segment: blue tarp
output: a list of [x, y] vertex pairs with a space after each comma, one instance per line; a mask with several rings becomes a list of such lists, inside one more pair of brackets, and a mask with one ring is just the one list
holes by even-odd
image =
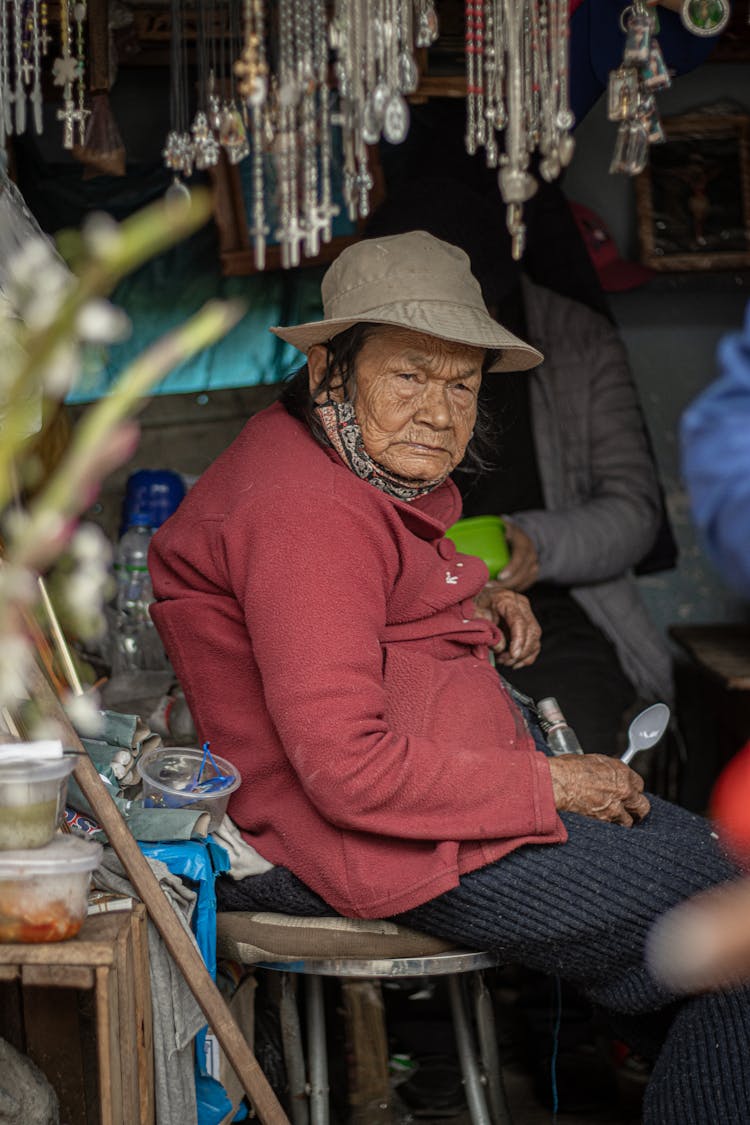
[[104, 362], [99, 358], [67, 399], [71, 402], [85, 402], [101, 397], [111, 387], [122, 370], [150, 344], [197, 312], [208, 299], [240, 297], [247, 305], [247, 314], [224, 339], [173, 370], [154, 390], [154, 394], [183, 393], [280, 382], [304, 361], [300, 353], [267, 331], [271, 325], [296, 323], [321, 317], [320, 282], [323, 271], [320, 267], [223, 278], [213, 231], [209, 228], [149, 263], [119, 285], [111, 299], [129, 315], [133, 328], [130, 338], [109, 348]]

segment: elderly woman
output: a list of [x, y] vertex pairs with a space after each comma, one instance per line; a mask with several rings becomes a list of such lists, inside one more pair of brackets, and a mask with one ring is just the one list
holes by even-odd
[[275, 332], [305, 352], [308, 359], [276, 404], [253, 418], [154, 538], [150, 562], [158, 602], [152, 613], [186, 693], [201, 736], [239, 767], [244, 778], [229, 807], [233, 819], [270, 868], [224, 889], [224, 906], [392, 918], [468, 946], [497, 949], [507, 959], [562, 976], [615, 1015], [638, 1051], [658, 1056], [645, 1100], [645, 1122], [655, 1125], [713, 1125], [750, 1120], [750, 997], [742, 991], [703, 996], [679, 1003], [650, 977], [642, 956], [651, 922], [678, 900], [735, 874], [704, 821], [643, 793], [641, 778], [619, 761], [597, 755], [548, 757], [536, 746], [533, 728], [487, 657], [518, 666], [535, 659], [540, 634], [522, 596], [493, 587], [481, 560], [458, 554], [444, 532], [460, 515], [460, 499], [449, 475], [478, 441], [477, 396], [481, 380], [536, 364], [542, 356], [489, 318], [465, 253], [420, 231], [356, 244], [344, 251], [323, 278], [324, 320]]

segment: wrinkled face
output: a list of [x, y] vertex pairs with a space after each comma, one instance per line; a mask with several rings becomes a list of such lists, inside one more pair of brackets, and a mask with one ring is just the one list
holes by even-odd
[[[421, 481], [435, 480], [450, 473], [462, 460], [476, 420], [478, 392], [481, 384], [484, 349], [443, 341], [429, 335], [394, 327], [384, 326], [375, 330], [364, 343], [355, 363], [356, 383], [353, 402], [366, 450], [371, 457], [390, 471], [406, 478]], [[325, 350], [315, 346], [308, 356], [311, 378], [325, 359]]]

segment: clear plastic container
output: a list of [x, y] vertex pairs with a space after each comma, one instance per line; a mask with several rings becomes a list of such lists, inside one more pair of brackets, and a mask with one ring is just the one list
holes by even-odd
[[59, 835], [43, 848], [0, 852], [0, 943], [38, 943], [64, 940], [77, 935], [86, 916], [88, 903], [88, 891], [92, 872], [101, 862], [103, 850], [100, 844], [72, 836]]
[[0, 763], [0, 851], [42, 847], [50, 842], [54, 836], [65, 801], [68, 777], [75, 766], [75, 756], [66, 756], [46, 761], [34, 760]]
[[203, 751], [195, 748], [169, 747], [149, 751], [138, 760], [137, 767], [143, 783], [143, 801], [145, 807], [164, 808], [188, 808], [207, 811], [210, 815], [209, 831], [216, 830], [226, 811], [229, 797], [239, 786], [242, 777], [229, 761], [215, 755], [205, 763], [198, 783], [198, 778], [204, 758]]

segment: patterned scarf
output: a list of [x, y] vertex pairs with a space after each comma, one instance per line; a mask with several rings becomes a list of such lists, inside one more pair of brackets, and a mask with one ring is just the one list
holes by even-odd
[[417, 481], [396, 475], [371, 458], [365, 448], [360, 427], [357, 422], [353, 405], [348, 401], [338, 403], [328, 398], [323, 404], [316, 405], [315, 408], [330, 444], [344, 463], [361, 479], [366, 481], [387, 494], [403, 501], [411, 501], [434, 490], [447, 478], [448, 473], [435, 480], [426, 482]]

